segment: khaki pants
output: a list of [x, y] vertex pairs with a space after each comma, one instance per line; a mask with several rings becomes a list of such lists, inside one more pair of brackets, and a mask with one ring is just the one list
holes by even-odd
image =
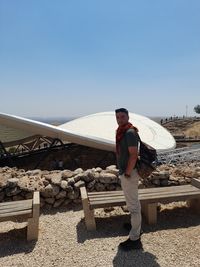
[[138, 173], [136, 169], [133, 169], [132, 174], [131, 172], [131, 177], [125, 177], [124, 175], [120, 175], [119, 177], [121, 181], [121, 185], [125, 196], [127, 207], [131, 215], [131, 222], [132, 228], [129, 234], [129, 238], [132, 240], [136, 240], [139, 239], [140, 235], [141, 225], [141, 207], [140, 202], [138, 198], [138, 187], [139, 177]]

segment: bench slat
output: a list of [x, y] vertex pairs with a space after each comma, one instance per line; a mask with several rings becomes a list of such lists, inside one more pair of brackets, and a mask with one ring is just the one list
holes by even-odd
[[[164, 194], [161, 196], [155, 196], [154, 194], [150, 195], [150, 193], [147, 199], [146, 196], [139, 196], [140, 201], [144, 202], [146, 201], [149, 203], [157, 202], [170, 201], [179, 201], [183, 200], [197, 197], [200, 198], [200, 192], [191, 192], [185, 195], [181, 192], [175, 195], [172, 193], [170, 194], [168, 193], [164, 195]], [[115, 206], [125, 205], [125, 199], [123, 196], [121, 197], [107, 199], [103, 199], [91, 200], [89, 198], [91, 208], [105, 207], [110, 205]]]
[[93, 209], [98, 208], [113, 207], [122, 206], [126, 205], [125, 199], [123, 199], [116, 201], [117, 200], [112, 201], [114, 200], [104, 203], [106, 202], [95, 202], [90, 204], [90, 207]]
[[0, 214], [0, 220], [2, 218], [6, 218], [15, 216], [28, 215], [32, 215], [32, 209], [28, 209], [26, 210], [13, 212], [2, 214]]
[[108, 201], [111, 200], [125, 199], [125, 197], [123, 194], [122, 196], [118, 196], [112, 197], [114, 196], [101, 197], [93, 198], [89, 198], [89, 202], [90, 204], [96, 201], [105, 201], [105, 203], [108, 199]]
[[111, 193], [109, 194], [103, 194], [89, 195], [88, 193], [88, 197], [91, 199], [94, 199], [99, 197], [102, 198], [109, 196], [115, 197], [116, 196], [124, 196], [124, 194], [122, 190], [121, 192], [120, 192], [116, 194]]
[[27, 202], [24, 203], [23, 201], [17, 205], [16, 204], [14, 205], [5, 205], [1, 206], [0, 204], [0, 212], [4, 210], [7, 210], [12, 209], [16, 207], [18, 207], [25, 208], [23, 207], [27, 208], [27, 206], [30, 210], [32, 207], [32, 203], [30, 202], [27, 203]]
[[[148, 199], [149, 197], [150, 196], [161, 197], [166, 195], [167, 194], [171, 195], [172, 193], [175, 197], [178, 194], [182, 193], [185, 196], [192, 193], [200, 194], [200, 190], [196, 189], [198, 190], [191, 188], [189, 188], [186, 190], [183, 189], [175, 192], [169, 190], [167, 191], [149, 192], [148, 194], [144, 194], [139, 191], [139, 198], [146, 199], [144, 198]], [[93, 196], [88, 196], [91, 201], [93, 200], [102, 199], [111, 198], [124, 197], [124, 195], [122, 191], [121, 193], [117, 194], [100, 194]]]
[[[161, 192], [166, 192], [171, 191], [169, 192], [174, 192], [178, 191], [179, 192], [186, 191], [190, 191], [191, 189], [195, 191], [199, 191], [199, 189], [191, 185], [184, 185], [182, 186], [177, 186], [161, 187], [151, 188], [139, 189], [139, 194], [145, 194]], [[105, 195], [103, 196], [110, 195], [123, 195], [123, 191], [121, 190], [117, 190], [119, 191], [110, 191], [92, 192], [88, 192], [88, 196], [91, 197], [99, 196], [100, 195]]]
[[181, 192], [177, 192], [175, 195], [172, 191], [172, 193], [166, 192], [168, 193], [158, 196], [160, 195], [156, 195], [156, 197], [154, 194], [150, 195], [149, 193], [148, 198], [147, 197], [143, 195], [139, 196], [139, 199], [142, 200], [155, 200], [157, 202], [168, 199], [180, 199], [178, 198], [184, 199], [189, 198], [191, 195], [191, 197], [195, 197], [196, 196], [197, 198], [200, 197], [200, 191], [198, 192], [194, 192], [193, 191], [185, 193]]
[[3, 214], [7, 213], [11, 213], [17, 211], [29, 210], [33, 208], [29, 205], [27, 206], [23, 206], [19, 205], [21, 206], [10, 207], [5, 209], [1, 209], [0, 211], [0, 215]]
[[33, 200], [31, 199], [27, 199], [29, 200], [21, 200], [17, 201], [3, 202], [0, 203], [0, 207], [7, 206], [13, 206], [18, 205], [22, 203], [31, 203], [32, 205]]

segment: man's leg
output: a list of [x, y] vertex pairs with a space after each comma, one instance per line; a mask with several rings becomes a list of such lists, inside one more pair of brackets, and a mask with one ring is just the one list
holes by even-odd
[[134, 169], [131, 174], [131, 178], [126, 178], [124, 175], [120, 176], [121, 181], [121, 185], [125, 196], [127, 207], [131, 215], [131, 225], [132, 227], [130, 232], [129, 235], [130, 240], [137, 240], [140, 238], [141, 224], [141, 209], [140, 202], [138, 198], [138, 186], [139, 176], [136, 170]]

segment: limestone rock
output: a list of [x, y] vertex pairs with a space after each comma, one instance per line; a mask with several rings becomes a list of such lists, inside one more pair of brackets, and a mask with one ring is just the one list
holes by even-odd
[[160, 181], [160, 185], [163, 186], [168, 186], [168, 179], [161, 179]]
[[92, 181], [87, 184], [87, 188], [90, 189], [94, 187], [96, 182], [94, 179], [93, 181]]
[[119, 182], [119, 178], [114, 174], [111, 173], [101, 172], [99, 178], [99, 182], [104, 183], [109, 183], [109, 184], [113, 183], [117, 183]]
[[105, 191], [105, 185], [104, 185], [101, 183], [96, 183], [95, 186], [96, 191]]
[[63, 202], [63, 206], [67, 206], [73, 201], [71, 199], [67, 199]]
[[17, 178], [11, 178], [9, 179], [8, 180], [8, 186], [10, 187], [14, 187], [18, 185], [18, 183], [19, 179]]
[[94, 179], [95, 175], [95, 172], [90, 169], [86, 170], [84, 173], [84, 177], [83, 175], [82, 180], [86, 182], [90, 182], [94, 180], [95, 178]]
[[102, 170], [102, 168], [98, 167], [95, 169], [95, 172], [99, 172], [99, 174]]
[[116, 185], [114, 184], [106, 184], [106, 187], [105, 185], [106, 190], [111, 191], [115, 191], [116, 187]]
[[105, 171], [105, 172], [115, 174], [117, 176], [119, 173], [119, 171], [116, 167], [116, 165], [110, 165], [112, 166], [108, 166]]
[[180, 179], [179, 180], [179, 185], [186, 185], [187, 183], [184, 178]]
[[99, 172], [95, 172], [94, 175], [94, 180], [92, 181], [99, 181], [100, 173]]
[[109, 165], [111, 166], [107, 166], [106, 169], [107, 170], [117, 169], [116, 165]]
[[158, 179], [153, 179], [152, 182], [152, 184], [159, 186], [160, 186], [160, 180]]
[[74, 173], [75, 174], [79, 174], [83, 172], [83, 169], [81, 168], [79, 168], [75, 170]]
[[78, 204], [82, 203], [82, 200], [78, 198], [79, 199], [75, 199], [74, 198], [73, 203]]
[[50, 198], [55, 196], [59, 193], [60, 189], [59, 186], [51, 184], [50, 184], [44, 188], [41, 192], [41, 195], [46, 198]]
[[26, 175], [31, 176], [37, 176], [41, 177], [42, 171], [40, 169], [36, 169], [34, 170], [30, 170], [26, 172]]
[[43, 185], [46, 186], [49, 184], [49, 181], [44, 178], [42, 178]]
[[169, 179], [170, 176], [169, 171], [154, 171], [153, 173], [152, 171], [151, 178], [152, 180], [156, 179], [154, 180], [161, 179], [159, 180], [165, 179], [163, 180], [168, 179]]
[[53, 174], [51, 180], [52, 184], [59, 185], [60, 185], [62, 178], [61, 173], [55, 173], [57, 174]]
[[6, 190], [5, 188], [6, 196], [11, 197], [9, 196], [14, 196], [20, 193], [21, 191], [22, 190], [18, 187], [13, 187], [15, 188], [6, 188]]
[[177, 177], [175, 177], [171, 175], [169, 179], [171, 181], [177, 181], [178, 183], [179, 178]]
[[185, 178], [186, 183], [191, 183], [192, 178], [186, 177]]
[[56, 208], [60, 206], [61, 206], [64, 201], [64, 199], [58, 199], [60, 200], [56, 200], [53, 205], [54, 208]]
[[26, 176], [28, 175], [21, 177], [18, 182], [18, 185], [22, 190], [30, 192], [35, 191], [41, 191], [44, 187], [44, 186], [43, 182], [41, 178], [37, 176]]
[[176, 186], [180, 184], [178, 182], [169, 180], [168, 183], [169, 186]]
[[85, 182], [83, 181], [79, 181], [75, 183], [74, 186], [76, 189], [77, 189], [85, 185]]
[[68, 193], [68, 198], [72, 200], [77, 199], [79, 196], [79, 191], [78, 190], [74, 190], [74, 191]]
[[85, 175], [83, 174], [85, 173], [81, 173], [76, 175], [72, 178], [74, 179], [75, 183], [81, 180], [84, 180]]
[[65, 170], [63, 171], [62, 172], [62, 179], [67, 180], [69, 178], [73, 177], [74, 174], [75, 173], [69, 170]]
[[4, 188], [7, 187], [8, 183], [8, 179], [12, 178], [11, 175], [7, 174], [0, 174], [0, 188]]
[[74, 178], [69, 178], [68, 181], [68, 185], [69, 185], [73, 186], [75, 183]]
[[62, 189], [66, 190], [68, 187], [68, 182], [64, 180], [62, 180], [60, 185]]
[[45, 202], [49, 204], [53, 204], [55, 201], [55, 199], [53, 198], [45, 198]]
[[175, 177], [171, 175], [169, 179], [169, 185], [173, 186], [174, 185], [178, 185], [179, 184], [179, 180], [178, 177]]
[[62, 199], [66, 197], [67, 196], [67, 192], [63, 190], [61, 191], [56, 195], [56, 199]]
[[45, 170], [43, 170], [41, 174], [42, 176], [42, 177], [49, 174], [49, 171]]
[[25, 200], [24, 199], [21, 195], [15, 195], [17, 196], [13, 196], [13, 201]]

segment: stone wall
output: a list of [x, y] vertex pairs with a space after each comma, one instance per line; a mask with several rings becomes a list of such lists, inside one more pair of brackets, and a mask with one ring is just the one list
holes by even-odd
[[[85, 185], [88, 191], [100, 191], [121, 190], [120, 180], [118, 176], [118, 171], [115, 165], [111, 165], [104, 169], [99, 167], [90, 169], [83, 171], [83, 169], [79, 168], [73, 171], [69, 170], [59, 170], [47, 171], [38, 169], [26, 171], [23, 169], [4, 167], [0, 168], [0, 202], [7, 201], [13, 201], [32, 198], [33, 191], [38, 190], [40, 191], [41, 201], [41, 206], [47, 205], [55, 208], [63, 205], [67, 205], [72, 202], [77, 203], [81, 203], [80, 192], [80, 186]], [[164, 165], [161, 166], [148, 178], [139, 182], [139, 188], [162, 186], [167, 186], [189, 184], [192, 178], [200, 178], [200, 163], [193, 163], [189, 165], [185, 164], [184, 166]]]

